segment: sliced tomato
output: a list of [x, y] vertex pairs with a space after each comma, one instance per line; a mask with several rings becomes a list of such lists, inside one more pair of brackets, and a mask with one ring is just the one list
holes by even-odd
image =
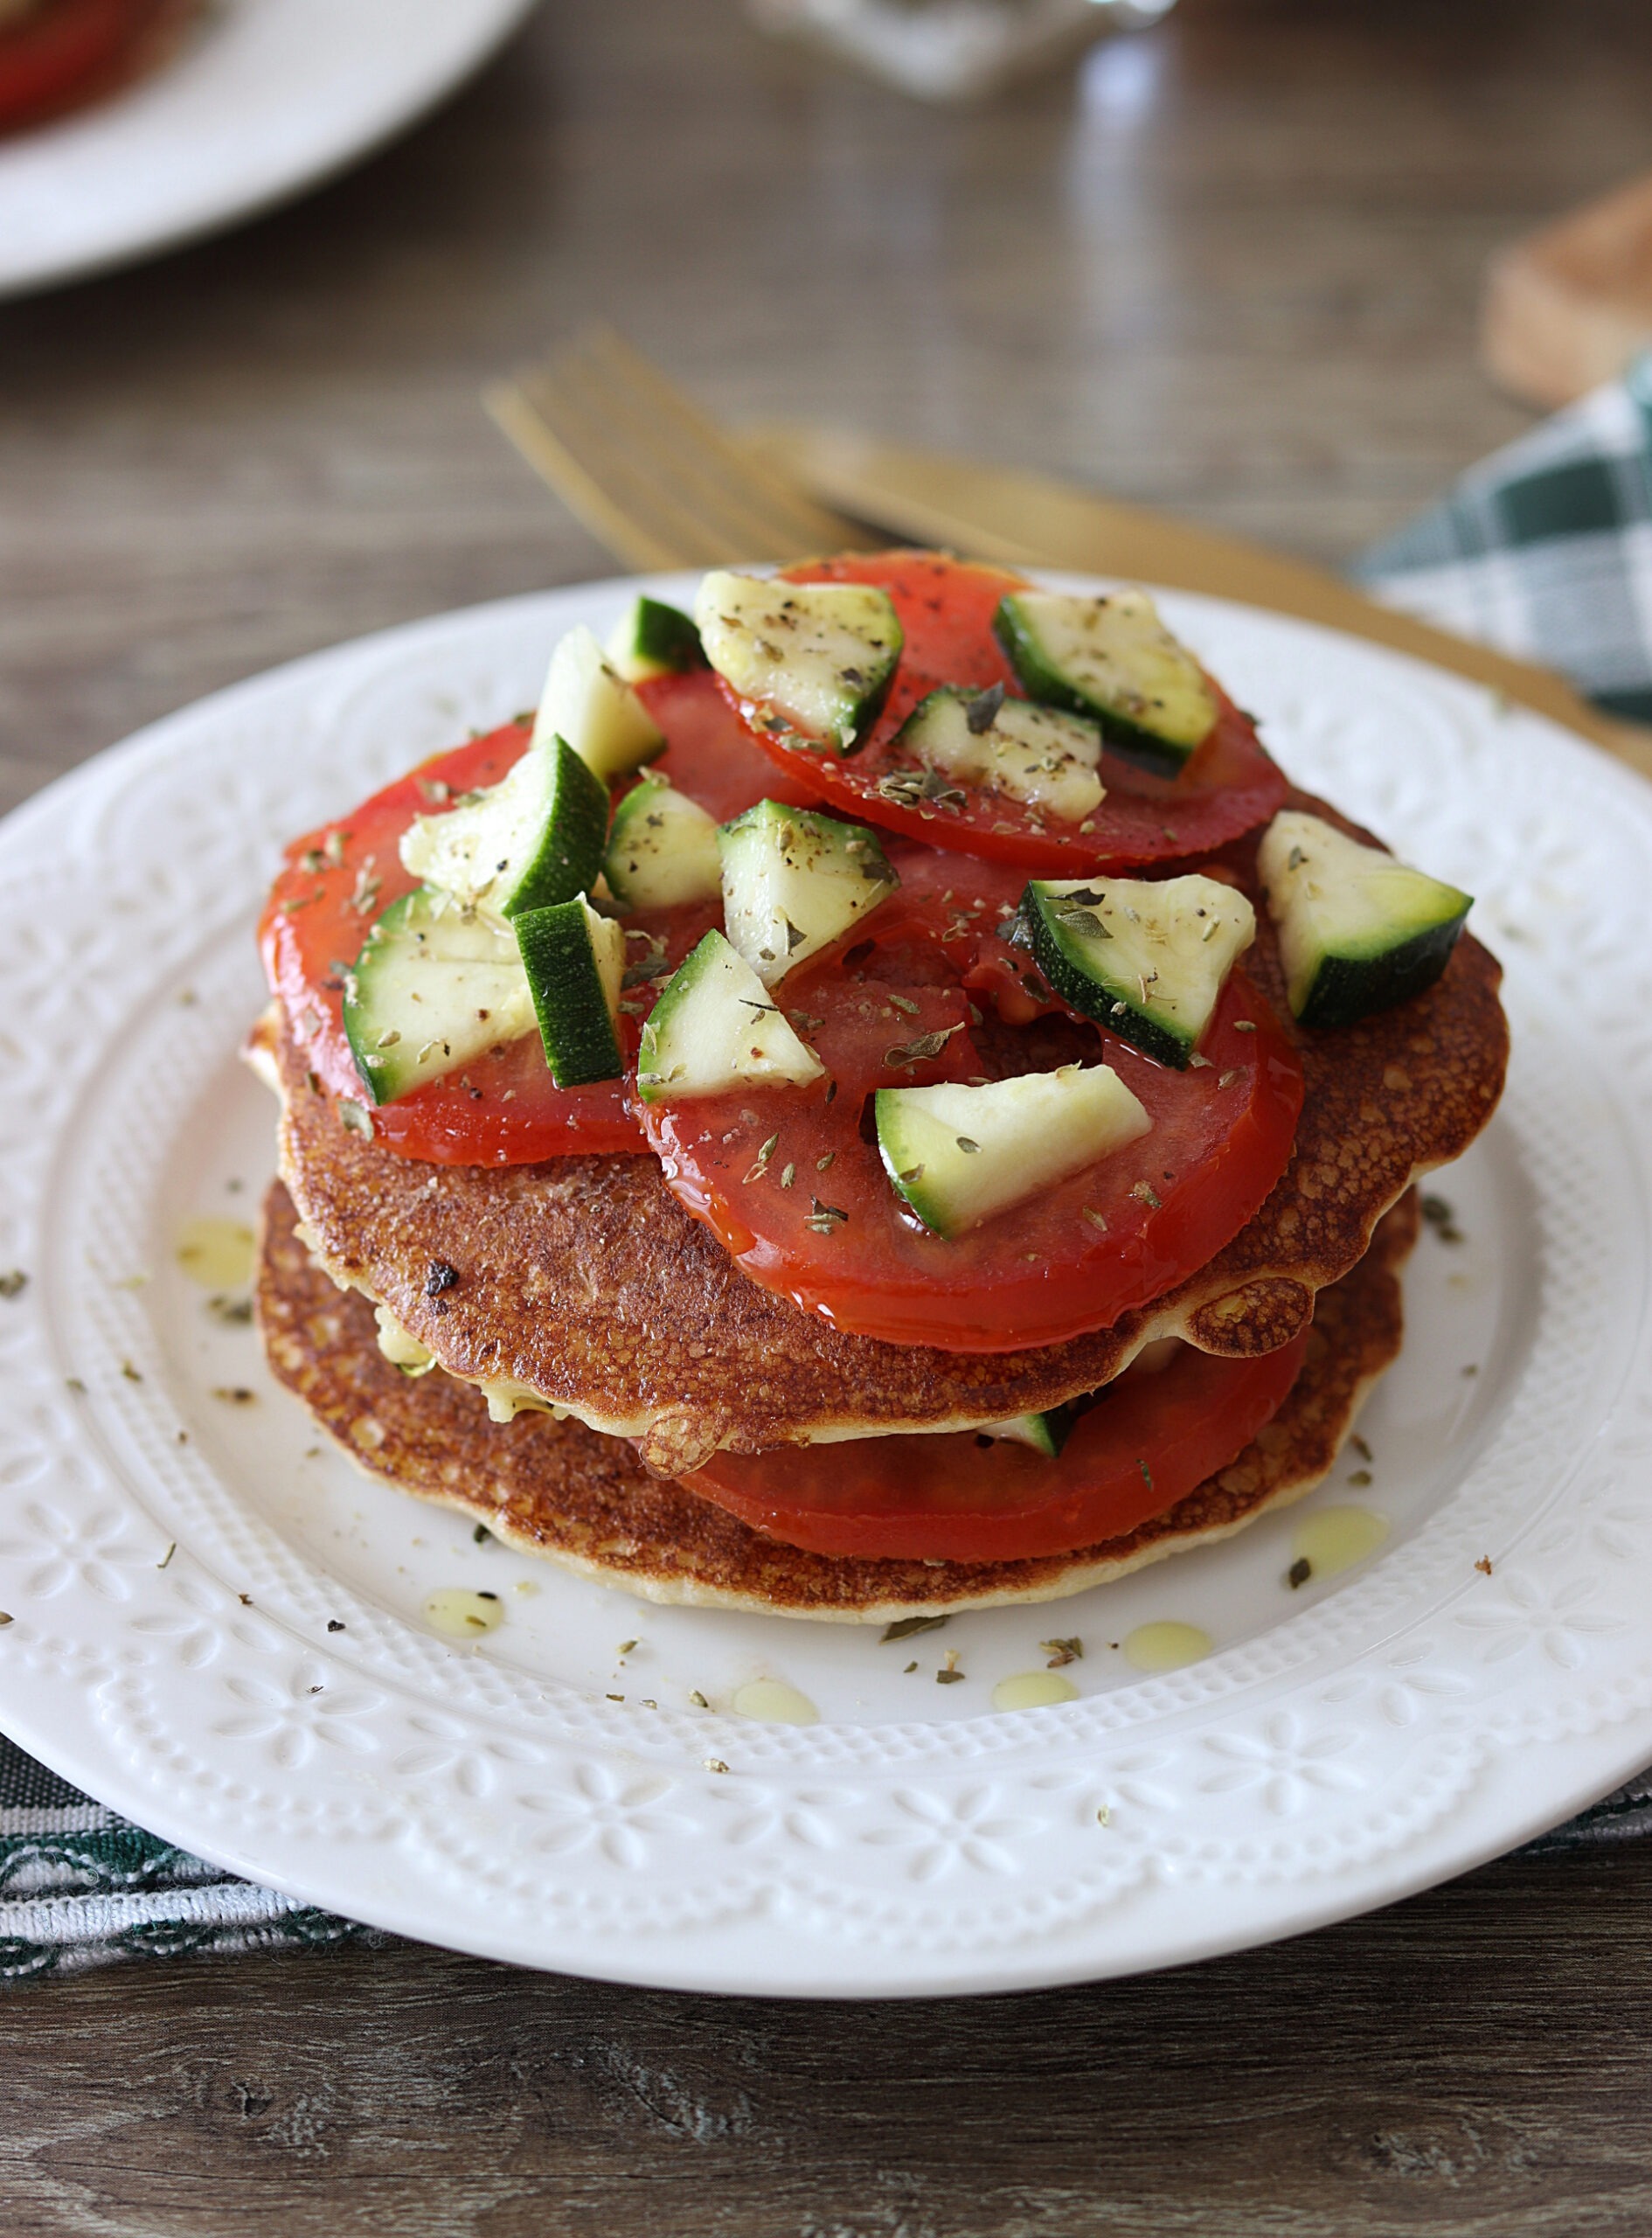
[[[341, 818], [293, 843], [263, 914], [260, 940], [267, 974], [321, 1086], [332, 1097], [367, 1101], [342, 1024], [343, 977], [374, 918], [414, 884], [399, 863], [399, 840], [415, 816], [435, 813], [464, 792], [497, 783], [527, 747], [530, 728], [514, 722], [427, 761]], [[375, 1139], [401, 1155], [448, 1164], [516, 1164], [568, 1153], [642, 1150], [646, 1145], [621, 1081], [560, 1090], [552, 1081], [537, 1034], [497, 1047], [468, 1067], [371, 1112]], [[644, 684], [641, 692], [669, 742], [655, 768], [722, 822], [766, 795], [803, 806], [819, 795], [780, 779], [706, 671]], [[632, 961], [663, 977], [721, 915], [714, 905], [636, 915]], [[655, 979], [635, 990], [637, 1016], [626, 1021], [626, 1039], [633, 1047]]]
[[1025, 584], [1022, 577], [926, 553], [900, 552], [836, 558], [785, 571], [792, 580], [872, 583], [890, 592], [906, 640], [891, 697], [864, 749], [845, 759], [788, 729], [766, 727], [764, 712], [728, 695], [774, 765], [830, 806], [950, 851], [1013, 863], [1034, 874], [1075, 875], [1175, 859], [1211, 851], [1270, 818], [1283, 802], [1287, 781], [1259, 742], [1253, 723], [1224, 697], [1216, 728], [1174, 780], [1157, 778], [1108, 752], [1100, 763], [1106, 795], [1086, 829], [1061, 823], [1001, 795], [946, 787], [936, 798], [916, 797], [898, 781], [922, 775], [921, 765], [893, 744], [901, 724], [926, 693], [943, 684], [1020, 690], [991, 630], [992, 617], [1003, 594]]
[[[827, 1067], [820, 1081], [648, 1105], [643, 1123], [673, 1193], [711, 1227], [747, 1275], [847, 1331], [891, 1342], [965, 1352], [1030, 1347], [1102, 1329], [1205, 1263], [1258, 1209], [1288, 1160], [1303, 1093], [1301, 1066], [1281, 1025], [1242, 970], [1233, 972], [1202, 1046], [1205, 1067], [1173, 1072], [1095, 1026], [1061, 1017], [998, 934], [1016, 880], [998, 867], [928, 854], [899, 860], [906, 884], [858, 926], [848, 943], [789, 974], [776, 998]], [[876, 1088], [1003, 1076], [1073, 1060], [1111, 1063], [1151, 1115], [1152, 1130], [1126, 1149], [957, 1239], [943, 1240], [923, 1228], [892, 1192], [871, 1134], [870, 1100]], [[1006, 994], [994, 1018], [971, 991]]]
[[968, 1433], [881, 1436], [744, 1456], [722, 1451], [685, 1484], [772, 1539], [828, 1556], [1003, 1562], [1070, 1553], [1120, 1537], [1167, 1510], [1238, 1456], [1279, 1409], [1301, 1367], [1308, 1331], [1286, 1346], [1254, 1359], [1222, 1359], [1183, 1347], [1167, 1368], [1127, 1372], [1079, 1416], [1059, 1456], [1052, 1460], [1017, 1442]]
[[750, 730], [726, 699], [711, 670], [702, 669], [652, 679], [638, 687], [639, 694], [668, 740], [667, 751], [652, 767], [723, 824], [765, 796], [791, 806], [814, 806], [824, 797], [818, 785], [802, 782], [812, 773], [781, 771], [756, 743]]
[[52, 113], [94, 87], [121, 63], [160, 10], [160, 0], [45, 0], [10, 28], [0, 29], [0, 127], [23, 122]]
[[[330, 1096], [369, 1103], [342, 1025], [344, 978], [374, 919], [416, 883], [400, 865], [397, 843], [415, 816], [434, 812], [462, 792], [497, 783], [526, 747], [528, 730], [514, 723], [431, 760], [334, 822], [294, 843], [266, 907], [259, 931], [266, 972], [319, 1083]], [[537, 1034], [496, 1048], [475, 1063], [372, 1112], [375, 1139], [399, 1154], [444, 1164], [513, 1164], [571, 1152], [634, 1150], [642, 1147], [620, 1081], [561, 1091], [552, 1083]]]

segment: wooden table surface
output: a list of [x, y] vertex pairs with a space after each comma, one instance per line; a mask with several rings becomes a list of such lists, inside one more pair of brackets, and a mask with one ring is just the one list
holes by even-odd
[[[1637, 0], [1193, 0], [1160, 28], [976, 113], [930, 113], [750, 33], [732, 0], [552, 0], [487, 75], [409, 140], [297, 208], [154, 267], [0, 309], [0, 805], [199, 692], [327, 643], [426, 611], [607, 570], [603, 554], [531, 481], [476, 409], [477, 386], [592, 312], [606, 314], [728, 415], [816, 415], [1061, 473], [1334, 560], [1404, 519], [1462, 465], [1526, 423], [1474, 367], [1476, 275], [1492, 246], [1652, 160], [1652, 48]], [[536, 1977], [411, 1948], [128, 1968], [0, 1997], [0, 2228], [22, 2234], [545, 2234], [774, 2238], [1072, 2238], [1093, 2232], [1642, 2234], [1652, 2228], [1652, 1845], [1504, 1863], [1366, 1921], [1174, 1976], [997, 2002], [837, 2009], [721, 2003]]]

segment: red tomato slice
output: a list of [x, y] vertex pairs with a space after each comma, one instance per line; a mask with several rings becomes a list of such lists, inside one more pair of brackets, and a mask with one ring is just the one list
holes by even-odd
[[668, 740], [667, 751], [651, 768], [724, 824], [765, 796], [792, 806], [815, 806], [824, 797], [819, 786], [802, 781], [812, 772], [779, 772], [726, 699], [711, 670], [704, 669], [654, 678], [637, 687], [641, 698]]
[[[529, 727], [511, 723], [429, 761], [334, 823], [293, 843], [262, 917], [260, 941], [267, 972], [323, 1088], [333, 1097], [367, 1102], [342, 1023], [343, 977], [374, 918], [414, 884], [400, 864], [397, 843], [414, 817], [437, 811], [450, 796], [498, 782], [528, 746]], [[641, 1150], [646, 1146], [621, 1081], [560, 1090], [552, 1083], [537, 1034], [494, 1049], [475, 1063], [371, 1112], [375, 1138], [392, 1152], [439, 1163], [507, 1164], [572, 1153]], [[640, 688], [669, 745], [654, 768], [723, 822], [767, 794], [794, 804], [807, 805], [819, 796], [782, 781], [723, 698], [708, 670], [659, 678]], [[641, 914], [633, 921], [673, 968], [721, 914], [713, 906]], [[626, 1032], [633, 1046], [640, 1023], [631, 1020]]]
[[1115, 1539], [1167, 1510], [1237, 1456], [1278, 1410], [1299, 1373], [1309, 1336], [1306, 1331], [1288, 1345], [1255, 1359], [1221, 1359], [1183, 1347], [1166, 1369], [1127, 1373], [1079, 1417], [1060, 1455], [1052, 1460], [1019, 1443], [961, 1434], [883, 1436], [744, 1456], [723, 1451], [684, 1483], [773, 1539], [828, 1556], [999, 1562], [1065, 1553]]
[[1261, 747], [1252, 723], [1223, 696], [1217, 727], [1174, 781], [1155, 777], [1107, 751], [1100, 767], [1107, 794], [1086, 831], [1051, 819], [1005, 796], [970, 791], [962, 805], [933, 799], [903, 806], [882, 789], [884, 780], [920, 766], [892, 747], [895, 733], [920, 699], [942, 683], [1021, 691], [990, 629], [993, 614], [1005, 591], [1025, 586], [1024, 578], [920, 552], [843, 556], [785, 571], [791, 580], [870, 582], [889, 590], [905, 634], [905, 646], [889, 701], [864, 749], [844, 759], [791, 733], [764, 730], [755, 707], [741, 707], [770, 761], [831, 807], [945, 849], [1015, 864], [1038, 876], [1115, 871], [1209, 851], [1268, 819], [1283, 803], [1287, 781]]
[[[1017, 1035], [971, 1004], [968, 991], [1020, 971], [1019, 956], [997, 937], [1004, 897], [1019, 889], [1008, 872], [933, 855], [899, 864], [906, 884], [856, 928], [848, 943], [788, 975], [779, 1000], [828, 1069], [822, 1081], [647, 1105], [643, 1122], [673, 1193], [714, 1231], [746, 1275], [847, 1331], [892, 1342], [969, 1353], [1059, 1342], [1108, 1325], [1208, 1261], [1262, 1203], [1290, 1156], [1303, 1090], [1301, 1062], [1267, 1004], [1240, 970], [1233, 972], [1201, 1047], [1208, 1066], [1182, 1073], [1162, 1067], [1088, 1023], [1031, 1024]], [[923, 1229], [891, 1190], [871, 1132], [870, 1098], [875, 1088], [1007, 1075], [1073, 1060], [1110, 1062], [1151, 1115], [1153, 1129], [1133, 1145], [961, 1237], [947, 1241]], [[1027, 1009], [1052, 1009], [1029, 993]]]
[[[260, 939], [267, 975], [306, 1052], [309, 1067], [329, 1095], [369, 1103], [342, 1025], [344, 977], [374, 919], [416, 883], [400, 865], [397, 843], [414, 817], [438, 810], [449, 796], [498, 782], [527, 746], [528, 730], [514, 723], [427, 761], [335, 822], [291, 844], [260, 921]], [[619, 1081], [560, 1091], [552, 1083], [537, 1034], [492, 1050], [475, 1063], [371, 1112], [375, 1138], [392, 1152], [440, 1163], [504, 1164], [573, 1152], [640, 1150], [639, 1132]]]
[[45, 0], [45, 4], [28, 13], [13, 27], [0, 31], [0, 126], [18, 123], [49, 113], [86, 91], [123, 59], [160, 10], [160, 0]]

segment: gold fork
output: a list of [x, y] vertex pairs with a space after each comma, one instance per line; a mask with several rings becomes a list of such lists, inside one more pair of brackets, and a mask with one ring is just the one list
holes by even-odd
[[[1038, 563], [1183, 587], [1256, 603], [1384, 643], [1473, 678], [1580, 732], [1652, 778], [1652, 733], [1591, 707], [1557, 674], [1373, 604], [1346, 583], [1281, 555], [1036, 476], [915, 453], [816, 429], [769, 430], [748, 444], [728, 436], [609, 327], [590, 324], [545, 362], [484, 392], [493, 418], [565, 503], [626, 566], [641, 570], [773, 561], [903, 540], [952, 546], [969, 556], [1013, 566]], [[883, 534], [816, 503], [803, 485], [862, 509]]]
[[593, 323], [544, 362], [486, 389], [483, 401], [496, 423], [576, 516], [627, 566], [640, 570], [787, 560], [881, 543], [852, 522], [814, 504], [788, 480], [730, 439], [609, 327]]

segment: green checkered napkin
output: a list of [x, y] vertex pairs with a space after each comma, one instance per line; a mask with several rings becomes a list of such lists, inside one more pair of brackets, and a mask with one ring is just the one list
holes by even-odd
[[[1384, 601], [1461, 634], [1557, 668], [1606, 709], [1652, 722], [1652, 358], [1470, 470], [1435, 510], [1365, 556], [1357, 573]], [[0, 1980], [69, 1972], [121, 1957], [337, 1944], [371, 1932], [225, 1873], [124, 1821], [71, 1788], [0, 1737]], [[1652, 1833], [1651, 1770], [1534, 1847]]]
[[321, 1946], [376, 1937], [357, 1926], [233, 1877], [144, 1831], [85, 1797], [0, 1736], [0, 1981], [18, 1981], [50, 1972], [68, 1973], [122, 1957]]
[[1364, 556], [1355, 573], [1377, 598], [1432, 623], [1558, 671], [1602, 708], [1627, 718], [1652, 723], [1652, 354], [1637, 359], [1622, 379], [1601, 388], [1467, 471], [1440, 505]]

